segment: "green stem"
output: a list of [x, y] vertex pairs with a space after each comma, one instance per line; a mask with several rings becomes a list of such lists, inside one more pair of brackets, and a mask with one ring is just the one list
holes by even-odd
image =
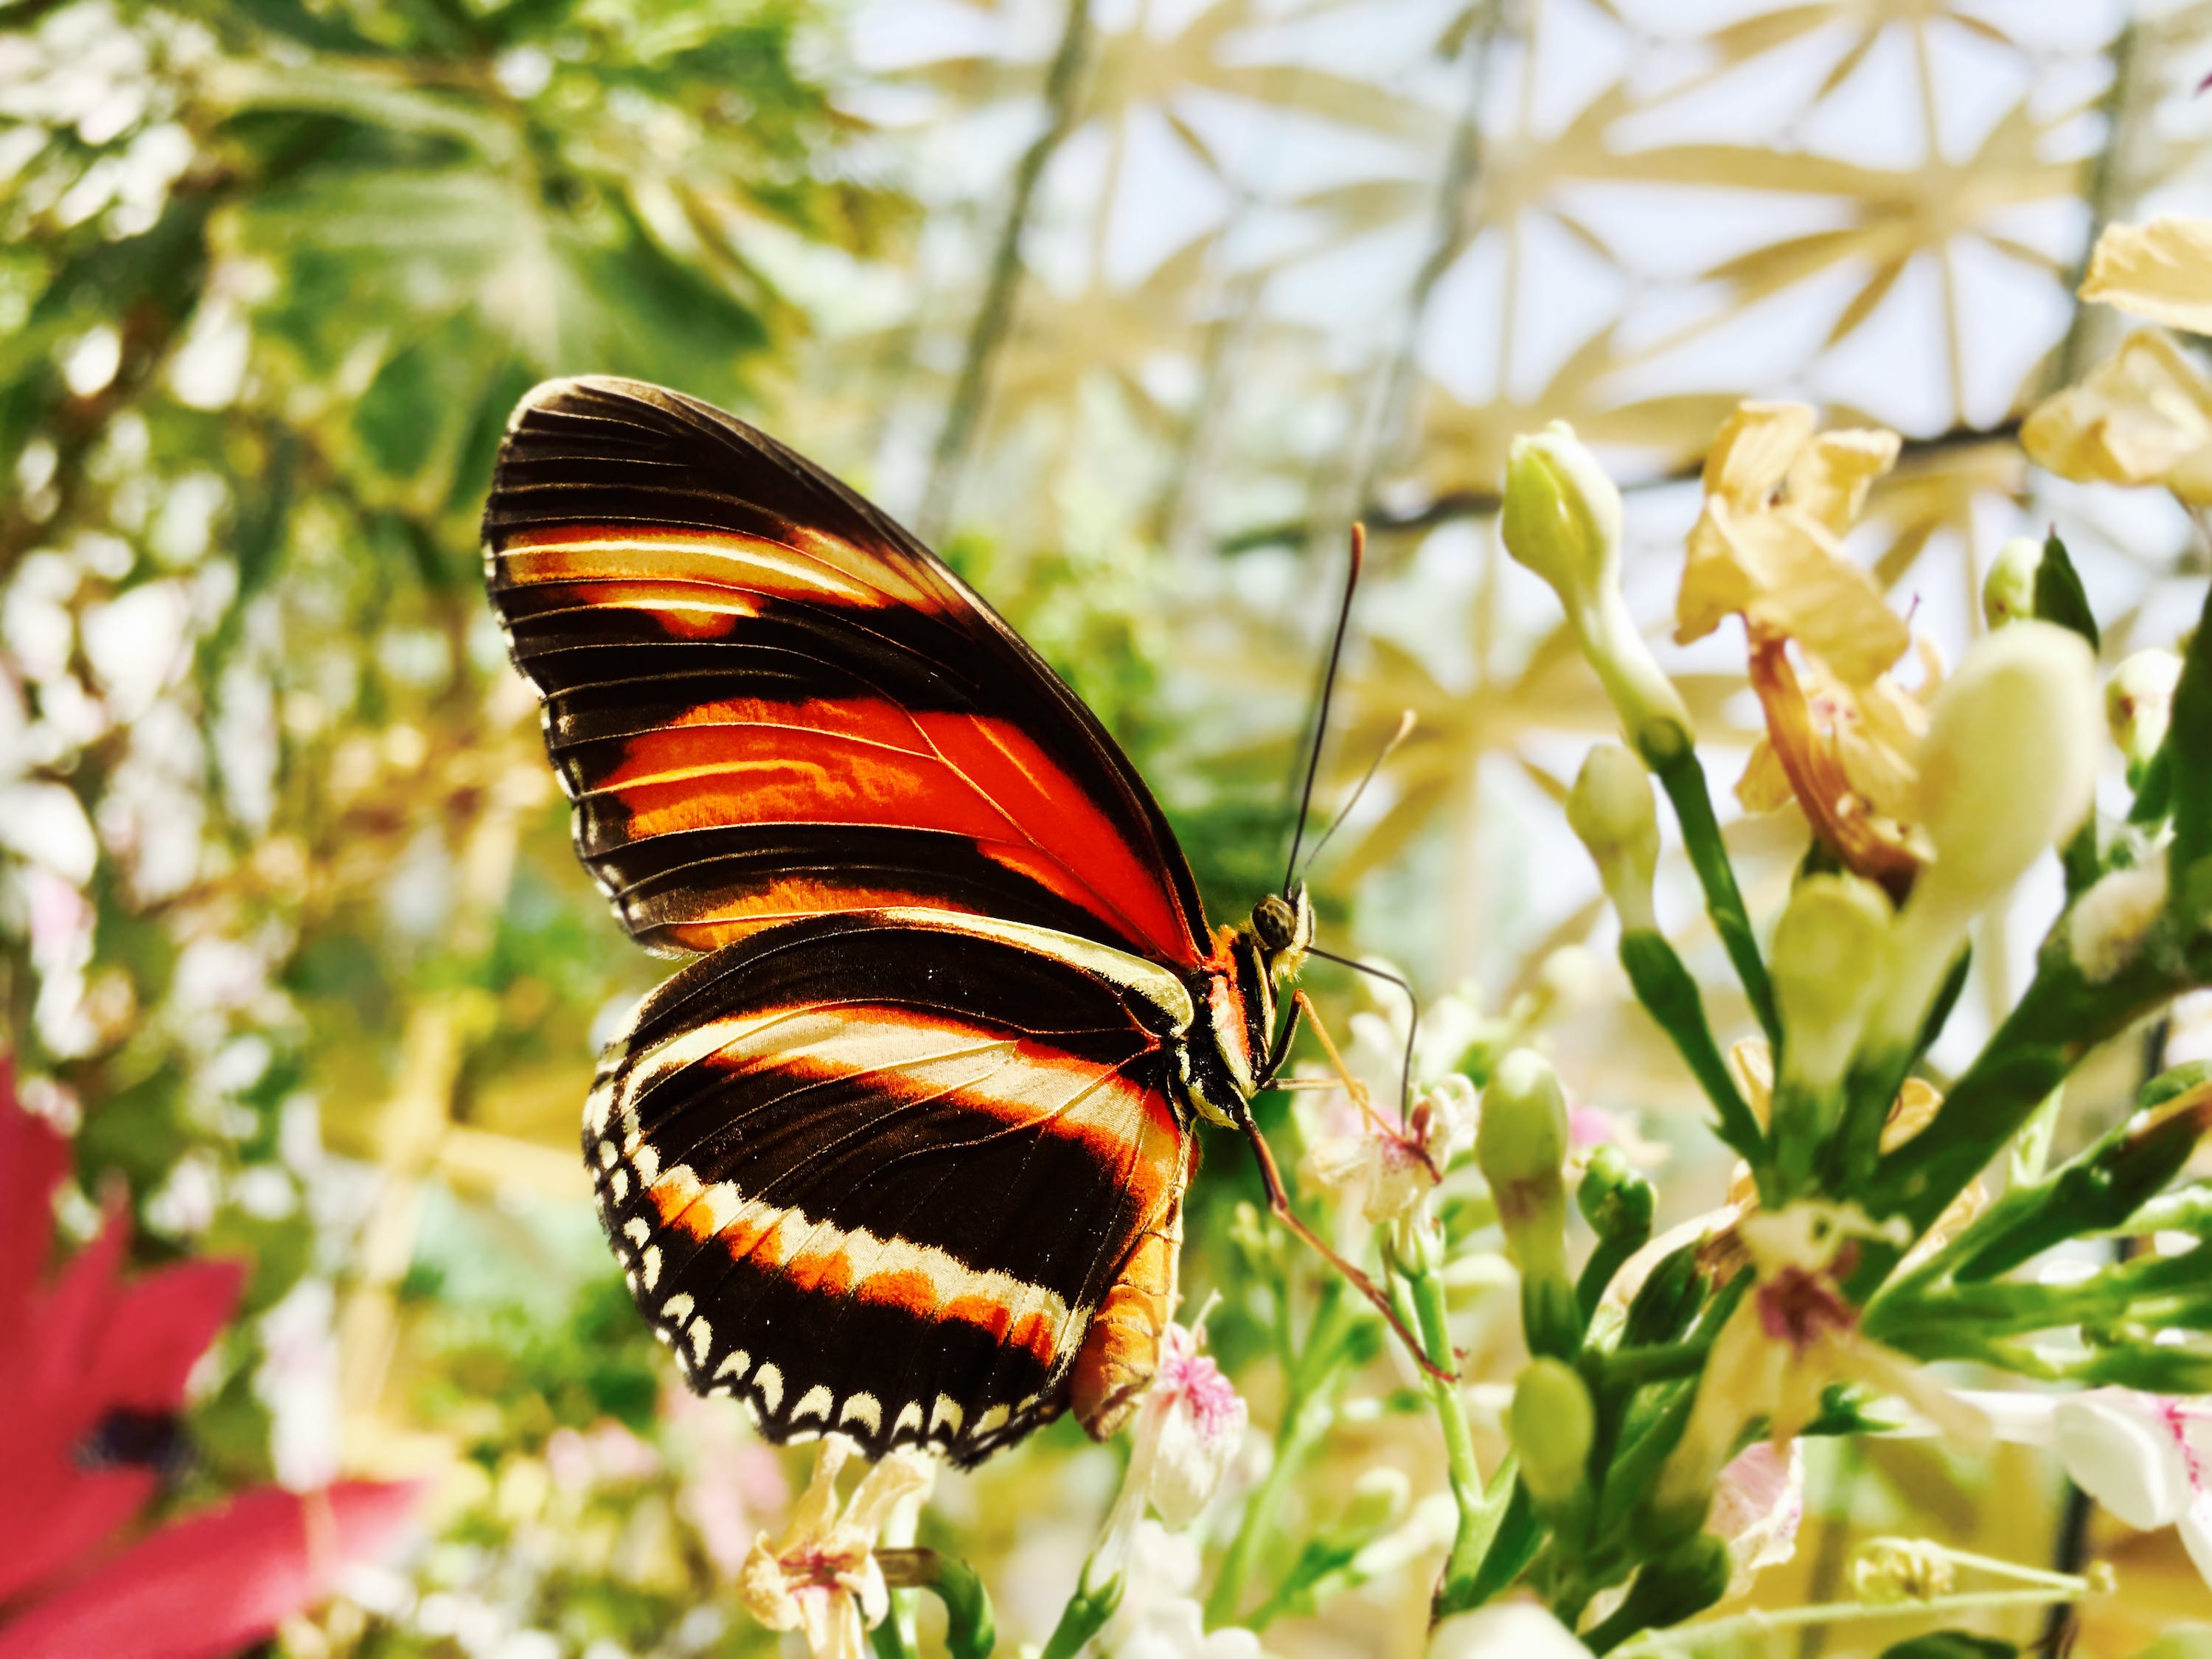
[[1620, 1659], [1664, 1659], [1710, 1649], [1730, 1650], [1746, 1639], [1774, 1632], [1823, 1625], [1856, 1623], [1899, 1618], [1939, 1618], [1959, 1613], [2046, 1605], [2053, 1601], [2075, 1601], [2089, 1592], [2088, 1583], [2083, 1579], [2067, 1589], [2048, 1588], [1973, 1592], [1887, 1604], [1830, 1603], [1772, 1611], [1754, 1610], [1689, 1628], [1668, 1632], [1645, 1632], [1614, 1650]]
[[1276, 1515], [1301, 1469], [1328, 1434], [1335, 1418], [1334, 1393], [1348, 1358], [1345, 1336], [1353, 1315], [1346, 1310], [1341, 1280], [1327, 1280], [1303, 1352], [1285, 1364], [1290, 1392], [1275, 1437], [1274, 1455], [1267, 1475], [1247, 1504], [1205, 1607], [1208, 1628], [1235, 1623], [1251, 1573], [1273, 1532]]
[[1654, 929], [1625, 931], [1619, 944], [1619, 957], [1641, 1005], [1664, 1030], [1719, 1115], [1717, 1133], [1726, 1144], [1756, 1168], [1765, 1162], [1765, 1133], [1736, 1086], [1711, 1030], [1698, 985], [1670, 944]]
[[[997, 1635], [990, 1599], [979, 1577], [965, 1562], [926, 1548], [878, 1548], [875, 1557], [895, 1595], [912, 1600], [918, 1588], [928, 1589], [939, 1597], [947, 1613], [945, 1641], [949, 1659], [991, 1659]], [[884, 1632], [895, 1628], [896, 1617], [887, 1619], [872, 1635], [876, 1652], [884, 1659], [890, 1659]], [[899, 1634], [900, 1650], [910, 1655], [915, 1650], [911, 1626]]]
[[1118, 1572], [1103, 1585], [1094, 1589], [1088, 1582], [1091, 1563], [1086, 1560], [1082, 1576], [1040, 1655], [1038, 1659], [1074, 1659], [1098, 1633], [1118, 1609], [1125, 1588], [1123, 1575]]
[[1781, 1031], [1765, 966], [1715, 816], [1705, 775], [1693, 750], [1686, 746], [1652, 763], [1655, 769], [1674, 808], [1687, 850], [1706, 900], [1708, 912], [1770, 1043], [1779, 1048]]
[[[1458, 1514], [1455, 1540], [1443, 1571], [1446, 1583], [1473, 1577], [1494, 1532], [1498, 1509], [1487, 1500], [1469, 1425], [1457, 1385], [1424, 1371], [1424, 1383], [1438, 1420], [1445, 1447], [1449, 1484]], [[1454, 1370], [1444, 1288], [1437, 1273], [1425, 1270], [1402, 1278], [1431, 1362], [1444, 1370]]]
[[1645, 1346], [1620, 1348], [1612, 1352], [1589, 1356], [1595, 1366], [1603, 1387], [1634, 1389], [1649, 1382], [1696, 1376], [1702, 1370], [1710, 1354], [1713, 1339], [1709, 1335], [1698, 1340]]

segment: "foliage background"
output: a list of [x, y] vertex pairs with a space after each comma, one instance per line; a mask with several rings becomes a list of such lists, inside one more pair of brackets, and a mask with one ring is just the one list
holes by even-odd
[[[201, 1377], [179, 1506], [265, 1474], [303, 1486], [343, 1469], [439, 1471], [432, 1542], [279, 1642], [283, 1651], [542, 1656], [757, 1652], [774, 1640], [728, 1613], [727, 1574], [787, 1501], [795, 1465], [676, 1395], [595, 1236], [573, 1134], [597, 1038], [663, 969], [625, 945], [568, 853], [565, 814], [479, 587], [475, 520], [505, 412], [537, 378], [597, 369], [668, 381], [761, 421], [921, 526], [1094, 702], [1168, 800], [1217, 917], [1237, 916], [1274, 877], [1324, 615], [1353, 515], [1376, 535], [1329, 781], [1340, 789], [1409, 707], [1420, 722], [1320, 872], [1328, 935], [1500, 1012], [1528, 998], [1571, 1090], [1667, 1145], [1669, 1210], [1710, 1204], [1727, 1174], [1613, 968], [1594, 883], [1558, 822], [1564, 779], [1611, 718], [1536, 585], [1498, 555], [1491, 509], [1510, 435], [1565, 417], [1632, 479], [1631, 594], [1656, 624], [1668, 608], [1701, 447], [1739, 395], [1798, 396], [1907, 434], [1906, 462], [1876, 492], [1861, 552], [1954, 657], [1975, 629], [1980, 569], [2005, 535], [2055, 521], [2075, 549], [2114, 658], [2180, 625], [2204, 551], [2179, 510], [2032, 475], [2011, 439], [2017, 412], [2109, 343], [2070, 286], [2096, 224], [2205, 200], [2212, 7], [2099, 0], [236, 0], [229, 4], [15, 2], [0, 24], [0, 1000], [30, 1094], [79, 1124], [78, 1232], [108, 1182], [126, 1186], [147, 1260], [198, 1250], [251, 1258], [249, 1314]], [[2065, 1503], [2054, 1472], [2023, 1455], [1969, 1468], [1902, 1443], [1817, 1466], [1803, 1548], [1762, 1596], [1832, 1583], [1855, 1536], [1905, 1527], [2029, 1560], [2055, 1549]], [[1048, 1627], [1113, 1486], [1115, 1460], [1065, 1428], [940, 1492], [927, 1522], [979, 1562], [1015, 1638]], [[1266, 1430], [1279, 1389], [1231, 1234], [1249, 1180], [1224, 1145], [1198, 1190], [1187, 1283], [1224, 1294], [1215, 1340]], [[1431, 1486], [1436, 1459], [1386, 1358], [1295, 1499], [1322, 1525], [1352, 1472], [1387, 1462]], [[1265, 1633], [1280, 1654], [1413, 1652], [1428, 1570], [1420, 1564]], [[2170, 1540], [2097, 1534], [2127, 1590], [2084, 1635], [2118, 1650], [2209, 1604]], [[1741, 754], [1755, 712], [1728, 640], [1668, 656], [1709, 738]], [[2056, 871], [1977, 951], [1983, 1006], [2000, 1007], [2055, 901]], [[1478, 1375], [1509, 1376], [1507, 1303], [1469, 1286], [1463, 1317]], [[1734, 824], [1772, 907], [1802, 825]], [[2065, 1139], [2094, 1133], [2128, 1095], [2130, 1054], [2070, 1100]], [[1686, 927], [1698, 910], [1678, 874], [1662, 911]], [[1315, 985], [1338, 1017], [1361, 1003], [1323, 971]]]

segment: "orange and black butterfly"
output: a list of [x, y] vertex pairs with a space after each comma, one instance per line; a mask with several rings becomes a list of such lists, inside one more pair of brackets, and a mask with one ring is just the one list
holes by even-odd
[[696, 958], [647, 999], [604, 1055], [586, 1109], [583, 1142], [605, 1222], [637, 1300], [696, 1389], [745, 1399], [771, 1440], [841, 1431], [870, 1452], [924, 1444], [970, 1464], [1070, 1407], [1095, 1435], [1111, 1433], [1150, 1379], [1176, 1292], [1182, 1197], [1195, 1164], [1195, 1117], [1244, 1128], [1286, 1210], [1248, 1106], [1286, 1054], [1274, 994], [1310, 948], [1314, 917], [1301, 883], [1261, 901], [1246, 926], [1209, 931], [1188, 865], [1153, 796], [1100, 722], [993, 609], [906, 530], [759, 430], [677, 392], [594, 377], [540, 386], [512, 417], [483, 521], [488, 584], [518, 667], [539, 692], [548, 750], [571, 799], [578, 852], [641, 944]]

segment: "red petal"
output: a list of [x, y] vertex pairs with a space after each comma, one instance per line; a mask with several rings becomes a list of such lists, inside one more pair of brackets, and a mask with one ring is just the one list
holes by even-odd
[[0, 1466], [9, 1469], [4, 1498], [0, 1498], [0, 1604], [69, 1566], [137, 1516], [153, 1495], [158, 1480], [154, 1471], [140, 1468], [116, 1468], [89, 1472], [76, 1468], [70, 1446], [36, 1447], [21, 1455], [0, 1446]]
[[0, 1627], [0, 1659], [218, 1659], [269, 1635], [282, 1620], [320, 1601], [341, 1566], [380, 1554], [401, 1534], [421, 1490], [416, 1485], [354, 1482], [303, 1497], [270, 1487], [256, 1491], [157, 1532], [98, 1571]]
[[187, 1375], [233, 1315], [246, 1277], [243, 1265], [232, 1261], [201, 1261], [181, 1264], [139, 1278], [123, 1291], [100, 1338], [92, 1382], [104, 1408], [125, 1405], [146, 1411], [174, 1412], [182, 1403]]
[[11, 1346], [18, 1322], [45, 1264], [52, 1229], [52, 1194], [68, 1164], [69, 1144], [51, 1124], [21, 1109], [15, 1095], [11, 1063], [0, 1059], [0, 1352]]

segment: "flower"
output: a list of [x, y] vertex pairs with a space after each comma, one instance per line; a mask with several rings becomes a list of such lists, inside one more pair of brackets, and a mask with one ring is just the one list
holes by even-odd
[[1212, 1359], [1199, 1352], [1203, 1338], [1202, 1322], [1193, 1328], [1171, 1322], [1163, 1334], [1158, 1370], [1138, 1413], [1132, 1452], [1120, 1504], [1135, 1505], [1125, 1516], [1124, 1525], [1132, 1524], [1147, 1501], [1170, 1528], [1187, 1528], [1212, 1500], [1243, 1440], [1249, 1419], [1248, 1406]]
[[[2201, 1574], [2212, 1584], [2212, 1399], [2167, 1396], [2110, 1386], [2071, 1395], [1961, 1391], [1960, 1397], [1990, 1418], [2004, 1440], [2053, 1449], [2071, 1480], [2122, 1522], [2142, 1531], [2177, 1524], [2183, 1542]], [[1917, 1424], [1906, 1425], [1905, 1433], [1919, 1432]]]
[[2117, 666], [2106, 687], [2106, 710], [2108, 727], [2115, 744], [2127, 759], [2130, 786], [2140, 789], [2146, 769], [2163, 743], [2171, 720], [2173, 697], [2182, 673], [2182, 658], [2172, 650], [2154, 647], [2131, 654]]
[[1354, 1078], [1353, 1099], [1364, 1121], [1355, 1130], [1322, 1137], [1312, 1143], [1301, 1163], [1302, 1173], [1324, 1186], [1361, 1194], [1360, 1213], [1370, 1225], [1406, 1221], [1441, 1181], [1455, 1157], [1473, 1145], [1480, 1103], [1472, 1082], [1453, 1073], [1419, 1098], [1401, 1127], [1371, 1109], [1364, 1083]]
[[1844, 1296], [1838, 1279], [1856, 1256], [1856, 1239], [1879, 1231], [1858, 1212], [1822, 1202], [1807, 1201], [1742, 1218], [1737, 1229], [1758, 1279], [1715, 1338], [1684, 1434], [1662, 1468], [1653, 1506], [1663, 1528], [1686, 1535], [1704, 1522], [1743, 1424], [1764, 1416], [1772, 1445], [1784, 1448], [1819, 1413], [1825, 1391], [1832, 1383], [1850, 1381], [1905, 1400], [1971, 1450], [1990, 1440], [1990, 1425], [1981, 1413], [1901, 1355], [1863, 1334], [1857, 1311]]
[[2045, 544], [2033, 537], [2010, 538], [2001, 546], [1983, 583], [1983, 611], [1986, 626], [1992, 631], [2011, 622], [2035, 616], [2034, 593], [2037, 579], [2045, 551]]
[[2168, 878], [2165, 849], [2160, 848], [2142, 866], [2110, 872], [2083, 893], [2066, 915], [2066, 932], [2069, 953], [2086, 980], [2094, 985], [2109, 981], [2131, 963], [2168, 900]]
[[2197, 506], [2212, 501], [2212, 382], [2173, 340], [2153, 330], [2130, 334], [2116, 353], [2077, 384], [2045, 398], [2029, 414], [2021, 428], [2021, 443], [2033, 460], [2048, 471], [2074, 481], [2164, 486], [2185, 502]]
[[1568, 1358], [1579, 1346], [1583, 1325], [1565, 1254], [1565, 1195], [1562, 1170], [1569, 1152], [1569, 1122], [1564, 1097], [1553, 1067], [1533, 1050], [1520, 1048], [1503, 1057], [1484, 1092], [1476, 1143], [1476, 1157], [1496, 1206], [1508, 1255], [1520, 1272], [1524, 1331], [1532, 1352]]
[[1503, 1601], [1444, 1620], [1435, 1628], [1429, 1648], [1430, 1659], [1588, 1659], [1589, 1651], [1549, 1610], [1530, 1599]]
[[1824, 1091], [1843, 1078], [1872, 991], [1872, 975], [1892, 920], [1892, 908], [1881, 890], [1869, 882], [1848, 875], [1814, 874], [1798, 881], [1776, 927], [1771, 948], [1771, 970], [1779, 1011], [1789, 1041], [1784, 1053], [1785, 1085], [1812, 1091]]
[[1520, 1476], [1541, 1513], [1562, 1506], [1588, 1490], [1587, 1462], [1595, 1431], [1595, 1411], [1587, 1389], [1575, 1368], [1559, 1360], [1541, 1358], [1532, 1360], [1516, 1379], [1509, 1419], [1510, 1438], [1520, 1460]]
[[1978, 641], [1931, 705], [1929, 731], [1919, 751], [1918, 811], [1933, 853], [1891, 930], [1865, 1039], [1879, 1053], [1909, 1050], [1970, 922], [2006, 894], [2033, 862], [2089, 812], [2100, 739], [2092, 653], [2081, 636], [2057, 624], [2022, 619]]
[[1099, 1640], [1098, 1651], [1125, 1659], [1261, 1659], [1259, 1639], [1250, 1631], [1232, 1626], [1206, 1632], [1202, 1608], [1193, 1595], [1201, 1575], [1200, 1552], [1194, 1541], [1149, 1520], [1138, 1523], [1128, 1543], [1124, 1595]]
[[158, 1490], [181, 1444], [179, 1421], [190, 1371], [235, 1309], [244, 1275], [234, 1263], [190, 1262], [123, 1281], [128, 1226], [118, 1212], [48, 1286], [40, 1285], [50, 1246], [53, 1197], [68, 1162], [68, 1144], [51, 1125], [22, 1110], [0, 1061], [0, 1659], [94, 1652], [117, 1659], [213, 1659], [266, 1638], [281, 1621], [322, 1599], [342, 1566], [379, 1554], [401, 1534], [420, 1493], [412, 1483], [339, 1482], [304, 1494], [269, 1487], [252, 1490], [114, 1547]]
[[1767, 724], [1735, 788], [1739, 801], [1748, 811], [1765, 813], [1796, 799], [1821, 842], [1849, 869], [1902, 895], [1929, 854], [1925, 837], [1916, 827], [1918, 750], [1929, 720], [1923, 701], [1942, 683], [1942, 662], [1932, 645], [1922, 640], [1916, 647], [1923, 677], [1918, 690], [1909, 690], [1887, 672], [1862, 684], [1845, 680], [1814, 653], [1801, 649], [1802, 662], [1792, 665], [1789, 636], [1753, 630], [1748, 661], [1749, 681], [1759, 698]]
[[924, 1497], [933, 1480], [935, 1462], [923, 1454], [896, 1449], [872, 1466], [842, 1506], [836, 1489], [838, 1474], [857, 1449], [847, 1437], [832, 1434], [823, 1440], [810, 1486], [799, 1501], [784, 1538], [775, 1545], [761, 1532], [738, 1576], [739, 1601], [765, 1626], [776, 1631], [801, 1630], [815, 1659], [863, 1659], [867, 1650], [864, 1630], [880, 1624], [889, 1609], [889, 1591], [873, 1553], [878, 1537], [902, 1503]]
[[2212, 220], [2178, 215], [2160, 215], [2143, 224], [2114, 224], [2100, 234], [2080, 293], [2082, 299], [2106, 304], [2146, 319], [2196, 334], [2212, 332]]
[[1688, 556], [1677, 601], [1677, 639], [1685, 644], [1711, 633], [1727, 614], [1741, 614], [1752, 633], [1796, 638], [1848, 684], [1867, 686], [1903, 654], [1910, 638], [1905, 624], [1890, 611], [1872, 576], [1846, 556], [1840, 539], [1856, 520], [1869, 488], [1894, 461], [1900, 441], [1887, 430], [1855, 430], [1816, 434], [1814, 411], [1802, 404], [1746, 402], [1723, 423], [1705, 462], [1705, 506], [1688, 540]]
[[1759, 1571], [1788, 1562], [1795, 1554], [1797, 1533], [1803, 1512], [1805, 1477], [1802, 1441], [1792, 1441], [1785, 1455], [1765, 1441], [1756, 1443], [1740, 1453], [1722, 1469], [1707, 1526], [1728, 1547], [1733, 1570], [1726, 1595], [1731, 1598], [1747, 1594]]
[[1655, 765], [1683, 751], [1694, 738], [1688, 712], [1678, 691], [1654, 660], [1628, 611], [1618, 581], [1622, 519], [1620, 491], [1565, 422], [1553, 422], [1540, 434], [1518, 436], [1510, 449], [1499, 530], [1510, 556], [1553, 586], [1586, 659], [1596, 672], [1633, 745]]

